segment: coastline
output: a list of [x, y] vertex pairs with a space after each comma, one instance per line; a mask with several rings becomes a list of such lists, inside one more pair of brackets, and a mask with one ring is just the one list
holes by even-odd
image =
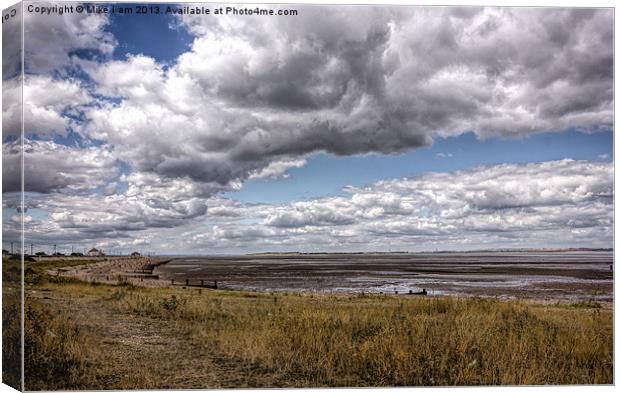
[[[181, 288], [190, 291], [212, 290], [218, 288], [217, 281], [212, 286], [212, 281], [191, 279], [186, 285], [185, 279], [172, 280], [168, 277], [164, 278], [159, 268], [175, 260], [184, 259], [181, 257], [100, 257], [86, 258], [74, 257], [74, 261], [86, 261], [87, 263], [71, 266], [59, 267], [46, 271], [52, 276], [59, 276], [77, 279], [87, 283], [95, 283], [112, 285], [127, 284], [147, 288]], [[614, 304], [613, 300], [582, 300], [529, 296], [520, 298], [512, 296], [494, 295], [481, 295], [462, 293], [420, 295], [416, 293], [380, 293], [360, 291], [321, 291], [300, 289], [276, 290], [267, 289], [261, 290], [250, 288], [228, 287], [224, 284], [219, 289], [243, 293], [273, 293], [303, 296], [336, 297], [367, 296], [380, 297], [423, 298], [432, 298], [439, 299], [443, 298], [466, 299], [478, 298], [498, 300], [505, 302], [521, 302], [525, 304], [552, 305], [591, 304], [597, 303], [601, 308], [612, 309]], [[70, 260], [70, 258], [57, 258], [58, 262]], [[53, 260], [48, 257], [47, 261]]]

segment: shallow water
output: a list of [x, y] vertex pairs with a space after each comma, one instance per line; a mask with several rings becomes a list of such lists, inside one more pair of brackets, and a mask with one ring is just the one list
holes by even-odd
[[162, 279], [189, 280], [197, 284], [198, 280], [217, 281], [219, 287], [234, 289], [265, 291], [301, 291], [351, 293], [384, 293], [389, 294], [415, 292], [425, 289], [432, 295], [490, 296], [506, 298], [532, 298], [554, 300], [590, 300], [613, 301], [613, 252], [566, 251], [562, 252], [512, 252], [373, 254], [314, 254], [255, 256], [222, 256], [177, 258], [156, 270]]

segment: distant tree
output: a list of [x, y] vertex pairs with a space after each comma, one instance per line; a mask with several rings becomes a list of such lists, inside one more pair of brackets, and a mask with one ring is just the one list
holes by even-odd
[[35, 255], [38, 256], [46, 256], [46, 253], [42, 251], [38, 251], [40, 252], [36, 252]]
[[84, 254], [80, 252], [73, 252], [69, 255], [71, 256], [80, 257], [84, 256]]
[[6, 255], [9, 254], [9, 251], [4, 249], [2, 249], [2, 255]]

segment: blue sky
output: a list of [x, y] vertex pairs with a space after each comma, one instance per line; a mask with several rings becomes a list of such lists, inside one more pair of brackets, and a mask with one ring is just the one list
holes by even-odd
[[380, 180], [403, 177], [412, 177], [428, 172], [448, 172], [469, 169], [477, 166], [504, 163], [524, 163], [566, 159], [604, 161], [613, 161], [613, 132], [584, 133], [572, 130], [560, 133], [543, 133], [520, 138], [505, 139], [493, 138], [480, 140], [471, 132], [456, 137], [438, 138], [432, 146], [397, 155], [370, 154], [359, 156], [340, 157], [323, 153], [319, 153], [309, 158], [305, 167], [290, 169], [290, 177], [277, 180], [248, 180], [240, 191], [225, 193], [229, 197], [250, 203], [269, 202], [289, 202], [295, 200], [304, 200], [328, 195], [339, 194], [342, 188], [348, 185], [357, 186], [365, 186]]
[[[110, 17], [110, 22], [106, 30], [113, 34], [119, 43], [114, 52], [113, 57], [118, 60], [124, 60], [127, 54], [143, 54], [154, 58], [161, 63], [168, 64], [174, 63], [178, 56], [189, 50], [193, 38], [174, 16], [163, 13], [153, 15], [115, 14]], [[155, 5], [164, 10], [167, 4], [159, 3]], [[133, 7], [135, 4], [125, 2], [124, 7]]]

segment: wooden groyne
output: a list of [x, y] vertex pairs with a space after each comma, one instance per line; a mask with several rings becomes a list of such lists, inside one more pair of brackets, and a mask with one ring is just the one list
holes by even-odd
[[136, 269], [134, 269], [132, 273], [128, 273], [129, 276], [141, 278], [146, 279], [159, 279], [159, 275], [155, 274], [154, 271], [157, 267], [167, 263], [171, 261], [171, 259], [154, 260], [150, 258], [147, 258], [144, 264], [140, 266]]
[[196, 280], [184, 279], [178, 280], [180, 279], [170, 279], [170, 285], [174, 286], [197, 287], [201, 288], [218, 289], [218, 284], [217, 280], [206, 280], [202, 279]]
[[127, 283], [141, 286], [152, 287], [162, 287], [170, 284], [160, 279], [159, 275], [154, 272], [157, 267], [169, 262], [173, 259], [169, 258], [144, 257], [105, 257], [97, 262], [74, 266], [56, 268], [48, 272], [52, 275], [73, 277], [84, 281], [110, 284]]

